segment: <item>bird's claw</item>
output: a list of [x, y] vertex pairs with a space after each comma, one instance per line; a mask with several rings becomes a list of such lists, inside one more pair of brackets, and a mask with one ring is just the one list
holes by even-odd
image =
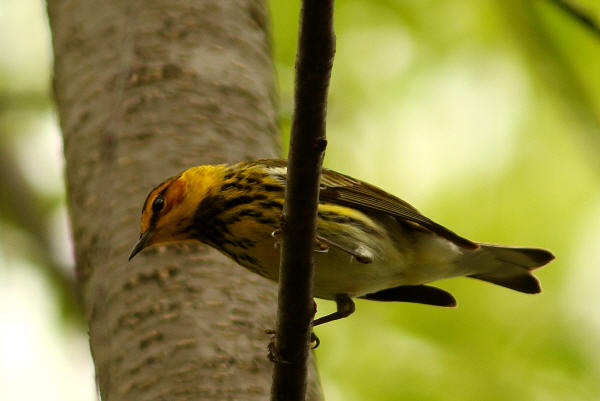
[[269, 360], [273, 363], [291, 364], [292, 363], [282, 358], [281, 354], [280, 354], [275, 345], [275, 339], [276, 331], [273, 329], [265, 329], [265, 333], [272, 336], [271, 340], [268, 345], [267, 349], [268, 353], [267, 355]]
[[312, 330], [311, 333], [310, 344], [315, 343], [315, 345], [310, 347], [313, 349], [313, 350], [319, 347], [320, 343], [320, 340]]
[[[265, 329], [265, 333], [272, 336], [271, 340], [268, 345], [267, 349], [268, 353], [267, 356], [271, 362], [276, 363], [290, 364], [290, 362], [282, 358], [281, 355], [275, 346], [275, 339], [276, 331], [273, 329]], [[311, 345], [310, 349], [316, 349], [320, 344], [320, 340], [316, 334], [312, 330], [309, 343]]]

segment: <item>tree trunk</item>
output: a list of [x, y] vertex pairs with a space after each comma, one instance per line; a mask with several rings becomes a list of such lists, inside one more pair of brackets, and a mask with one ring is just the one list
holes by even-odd
[[[255, 0], [212, 0], [136, 1], [47, 0], [55, 55], [55, 94], [63, 132], [71, 222], [76, 255], [78, 287], [90, 327], [90, 341], [99, 389], [104, 400], [268, 400], [272, 367], [266, 356], [266, 328], [273, 328], [276, 304], [274, 284], [246, 271], [207, 246], [177, 245], [146, 251], [128, 264], [128, 252], [138, 237], [141, 205], [150, 189], [168, 177], [194, 165], [276, 156], [279, 152], [276, 122], [273, 67], [271, 62], [267, 12], [263, 2]], [[313, 369], [308, 399], [321, 399], [318, 383]]]

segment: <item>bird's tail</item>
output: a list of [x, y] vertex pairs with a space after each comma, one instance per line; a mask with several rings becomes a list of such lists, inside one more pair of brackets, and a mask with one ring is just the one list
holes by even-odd
[[482, 273], [472, 274], [468, 276], [470, 277], [489, 282], [515, 290], [526, 293], [538, 293], [542, 291], [538, 280], [530, 271], [543, 266], [554, 259], [554, 255], [550, 252], [546, 250], [537, 248], [531, 248], [511, 247], [489, 244], [479, 243], [480, 249], [470, 254], [474, 260], [464, 262], [471, 263], [481, 263], [481, 267], [487, 267]]

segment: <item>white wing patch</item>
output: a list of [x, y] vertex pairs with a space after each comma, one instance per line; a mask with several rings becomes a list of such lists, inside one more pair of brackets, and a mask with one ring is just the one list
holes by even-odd
[[271, 176], [273, 178], [282, 184], [285, 184], [285, 179], [287, 172], [287, 167], [266, 167], [267, 170]]

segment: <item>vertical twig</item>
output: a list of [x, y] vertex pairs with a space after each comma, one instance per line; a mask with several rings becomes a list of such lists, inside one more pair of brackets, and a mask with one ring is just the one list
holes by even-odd
[[316, 230], [316, 218], [319, 190], [319, 180], [323, 155], [326, 145], [325, 124], [327, 95], [335, 47], [335, 39], [333, 31], [333, 0], [303, 0], [300, 18], [299, 40], [296, 64], [295, 106], [291, 133], [286, 194], [282, 225], [282, 244], [279, 283], [279, 304], [274, 353], [276, 358], [271, 395], [272, 401], [304, 401], [306, 390], [307, 361], [312, 318], [315, 312], [312, 298], [313, 254]]

